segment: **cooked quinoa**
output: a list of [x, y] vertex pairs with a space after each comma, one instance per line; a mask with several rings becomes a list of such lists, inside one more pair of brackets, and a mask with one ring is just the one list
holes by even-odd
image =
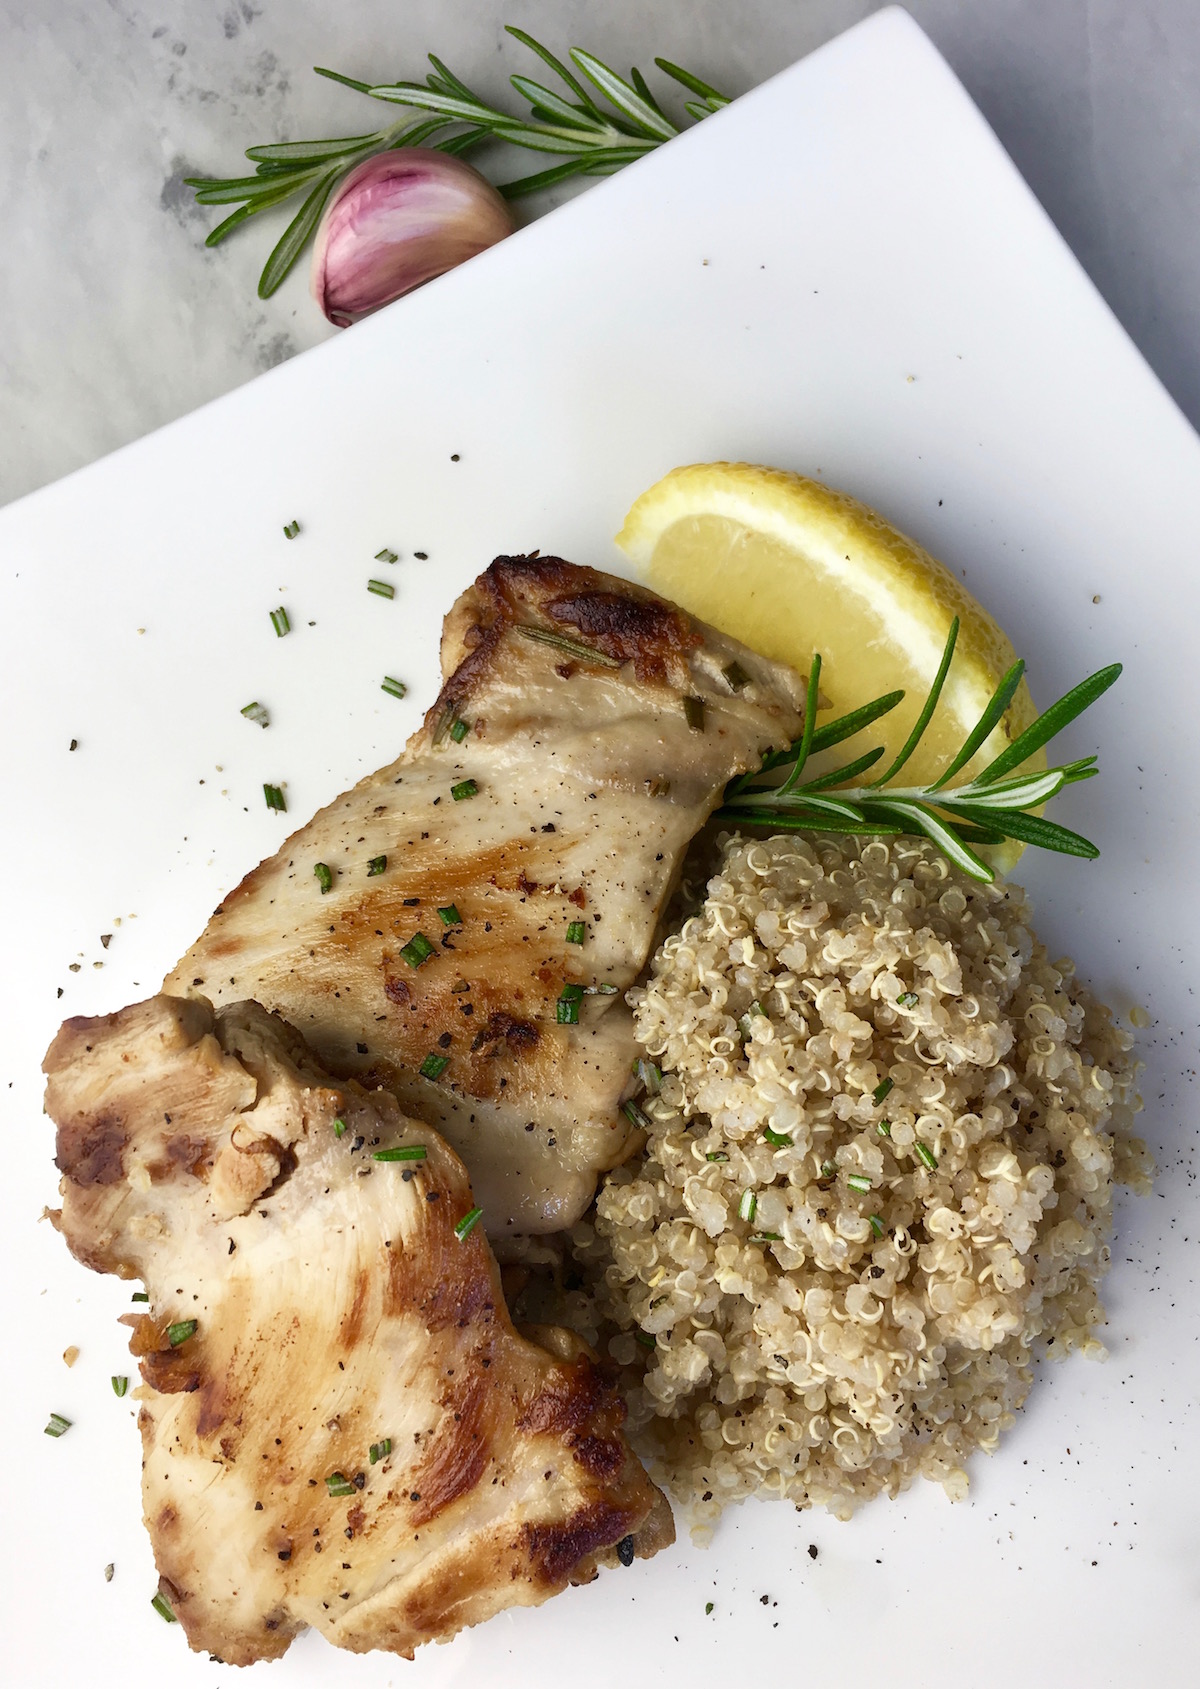
[[1105, 1318], [1097, 1290], [1108, 1265], [1113, 1181], [1148, 1188], [1149, 1159], [1129, 1128], [1138, 1103], [1129, 1034], [1033, 936], [1026, 897], [1015, 885], [983, 886], [961, 875], [927, 842], [788, 837], [723, 840], [704, 906], [659, 948], [648, 983], [631, 994], [639, 1040], [663, 1078], [639, 1103], [648, 1120], [644, 1153], [609, 1176], [592, 1215], [571, 1240], [588, 1284], [573, 1313], [625, 1372], [632, 1424], [672, 1490], [701, 1530], [730, 1502], [761, 1492], [846, 1515], [881, 1489], [895, 1495], [921, 1473], [962, 1497], [971, 1450], [993, 1450], [1029, 1391], [1034, 1352], [1104, 1354], [1094, 1330]]

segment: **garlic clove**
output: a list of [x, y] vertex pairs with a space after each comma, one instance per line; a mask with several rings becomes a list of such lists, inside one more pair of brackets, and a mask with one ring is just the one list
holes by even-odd
[[399, 148], [372, 156], [349, 173], [330, 200], [316, 233], [311, 274], [312, 294], [326, 317], [340, 327], [349, 325], [471, 257], [513, 232], [515, 225], [506, 202], [481, 174], [459, 159], [431, 148]]

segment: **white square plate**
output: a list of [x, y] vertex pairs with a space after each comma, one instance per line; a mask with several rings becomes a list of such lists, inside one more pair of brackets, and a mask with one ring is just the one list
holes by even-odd
[[[1162, 1168], [1154, 1198], [1122, 1200], [1109, 1292], [1111, 1361], [1048, 1367], [998, 1456], [972, 1462], [972, 1500], [952, 1508], [934, 1487], [867, 1506], [849, 1526], [764, 1502], [729, 1514], [709, 1551], [689, 1545], [428, 1650], [414, 1663], [337, 1654], [309, 1635], [270, 1673], [273, 1684], [594, 1684], [920, 1680], [926, 1689], [1192, 1681], [1197, 1627], [1200, 1367], [1194, 1145], [1196, 898], [1187, 892], [1198, 833], [1192, 766], [1200, 445], [1101, 302], [945, 65], [903, 12], [878, 15], [652, 157], [353, 331], [0, 515], [4, 941], [1, 1083], [10, 1160], [3, 1236], [6, 1678], [15, 1685], [232, 1682], [150, 1612], [155, 1576], [140, 1517], [134, 1410], [111, 1395], [109, 1374], [132, 1370], [115, 1316], [129, 1306], [122, 1286], [85, 1274], [37, 1215], [56, 1190], [37, 1064], [62, 1015], [106, 1011], [154, 990], [225, 890], [312, 809], [395, 752], [435, 693], [437, 627], [452, 599], [495, 553], [536, 547], [619, 570], [610, 539], [632, 497], [674, 464], [729, 456], [804, 469], [865, 498], [959, 569], [1012, 635], [1043, 703], [1104, 662], [1124, 659], [1123, 682], [1067, 739], [1073, 755], [1101, 747], [1103, 778], [1066, 795], [1055, 812], [1102, 844], [1099, 863], [1025, 859], [1043, 930], [1119, 1008], [1147, 1004], [1145, 1129]], [[393, 604], [365, 592], [381, 545], [400, 551]], [[287, 781], [288, 823], [263, 808], [262, 781]], [[270, 704], [274, 724], [263, 734], [237, 713], [251, 697]], [[75, 1421], [61, 1442], [41, 1436], [49, 1409]], [[295, 633], [277, 641], [267, 611], [287, 605]], [[379, 691], [385, 672], [409, 682], [402, 705]]]

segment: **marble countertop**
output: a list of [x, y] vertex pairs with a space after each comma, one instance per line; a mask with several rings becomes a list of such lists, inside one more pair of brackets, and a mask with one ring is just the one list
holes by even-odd
[[[309, 0], [55, 0], [53, 7], [0, 0], [0, 196], [6, 245], [0, 292], [0, 504], [19, 496], [186, 412], [333, 333], [309, 298], [303, 264], [270, 301], [256, 297], [257, 274], [274, 239], [267, 215], [213, 251], [202, 243], [216, 216], [195, 206], [184, 175], [235, 173], [242, 147], [267, 140], [356, 132], [378, 120], [361, 97], [310, 74], [313, 63], [379, 79], [422, 75], [424, 52], [435, 50], [468, 81], [495, 95], [528, 55], [502, 32], [502, 22], [518, 23], [553, 46], [584, 45], [621, 70], [664, 53], [736, 95], [878, 8], [867, 0], [612, 0], [602, 9], [574, 0], [359, 0], [343, 10]], [[954, 67], [1126, 328], [1194, 424], [1200, 415], [1200, 7], [1187, 0], [912, 0], [908, 7]]]

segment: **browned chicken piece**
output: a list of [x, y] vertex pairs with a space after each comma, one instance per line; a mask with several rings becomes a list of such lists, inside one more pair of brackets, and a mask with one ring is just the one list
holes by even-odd
[[[710, 815], [728, 781], [800, 731], [803, 685], [794, 671], [762, 659], [642, 588], [556, 558], [502, 557], [458, 600], [446, 620], [442, 644], [443, 692], [400, 758], [324, 809], [229, 894], [163, 987], [180, 995], [199, 990], [217, 1002], [252, 997], [297, 1025], [331, 1072], [388, 1086], [411, 1113], [436, 1124], [467, 1164], [491, 1234], [554, 1232], [574, 1222], [590, 1200], [598, 1175], [629, 1153], [632, 1127], [620, 1110], [634, 1055], [631, 1020], [621, 996], [644, 966], [687, 845]], [[333, 876], [327, 896], [314, 874], [319, 863]], [[565, 989], [589, 994], [559, 1007]]]
[[159, 996], [107, 1017], [67, 1021], [46, 1056], [47, 1109], [56, 1123], [63, 1209], [51, 1216], [77, 1258], [93, 1269], [145, 1281], [149, 1310], [127, 1316], [142, 1373], [143, 1503], [164, 1590], [192, 1646], [236, 1665], [281, 1655], [307, 1625], [348, 1650], [386, 1649], [405, 1655], [511, 1605], [533, 1605], [617, 1559], [649, 1554], [674, 1539], [669, 1509], [624, 1441], [623, 1407], [569, 1333], [547, 1333], [558, 1359], [514, 1332], [463, 1165], [435, 1132], [408, 1119], [388, 1094], [330, 1080], [294, 1030], [250, 1002], [213, 1012], [208, 1002]]

